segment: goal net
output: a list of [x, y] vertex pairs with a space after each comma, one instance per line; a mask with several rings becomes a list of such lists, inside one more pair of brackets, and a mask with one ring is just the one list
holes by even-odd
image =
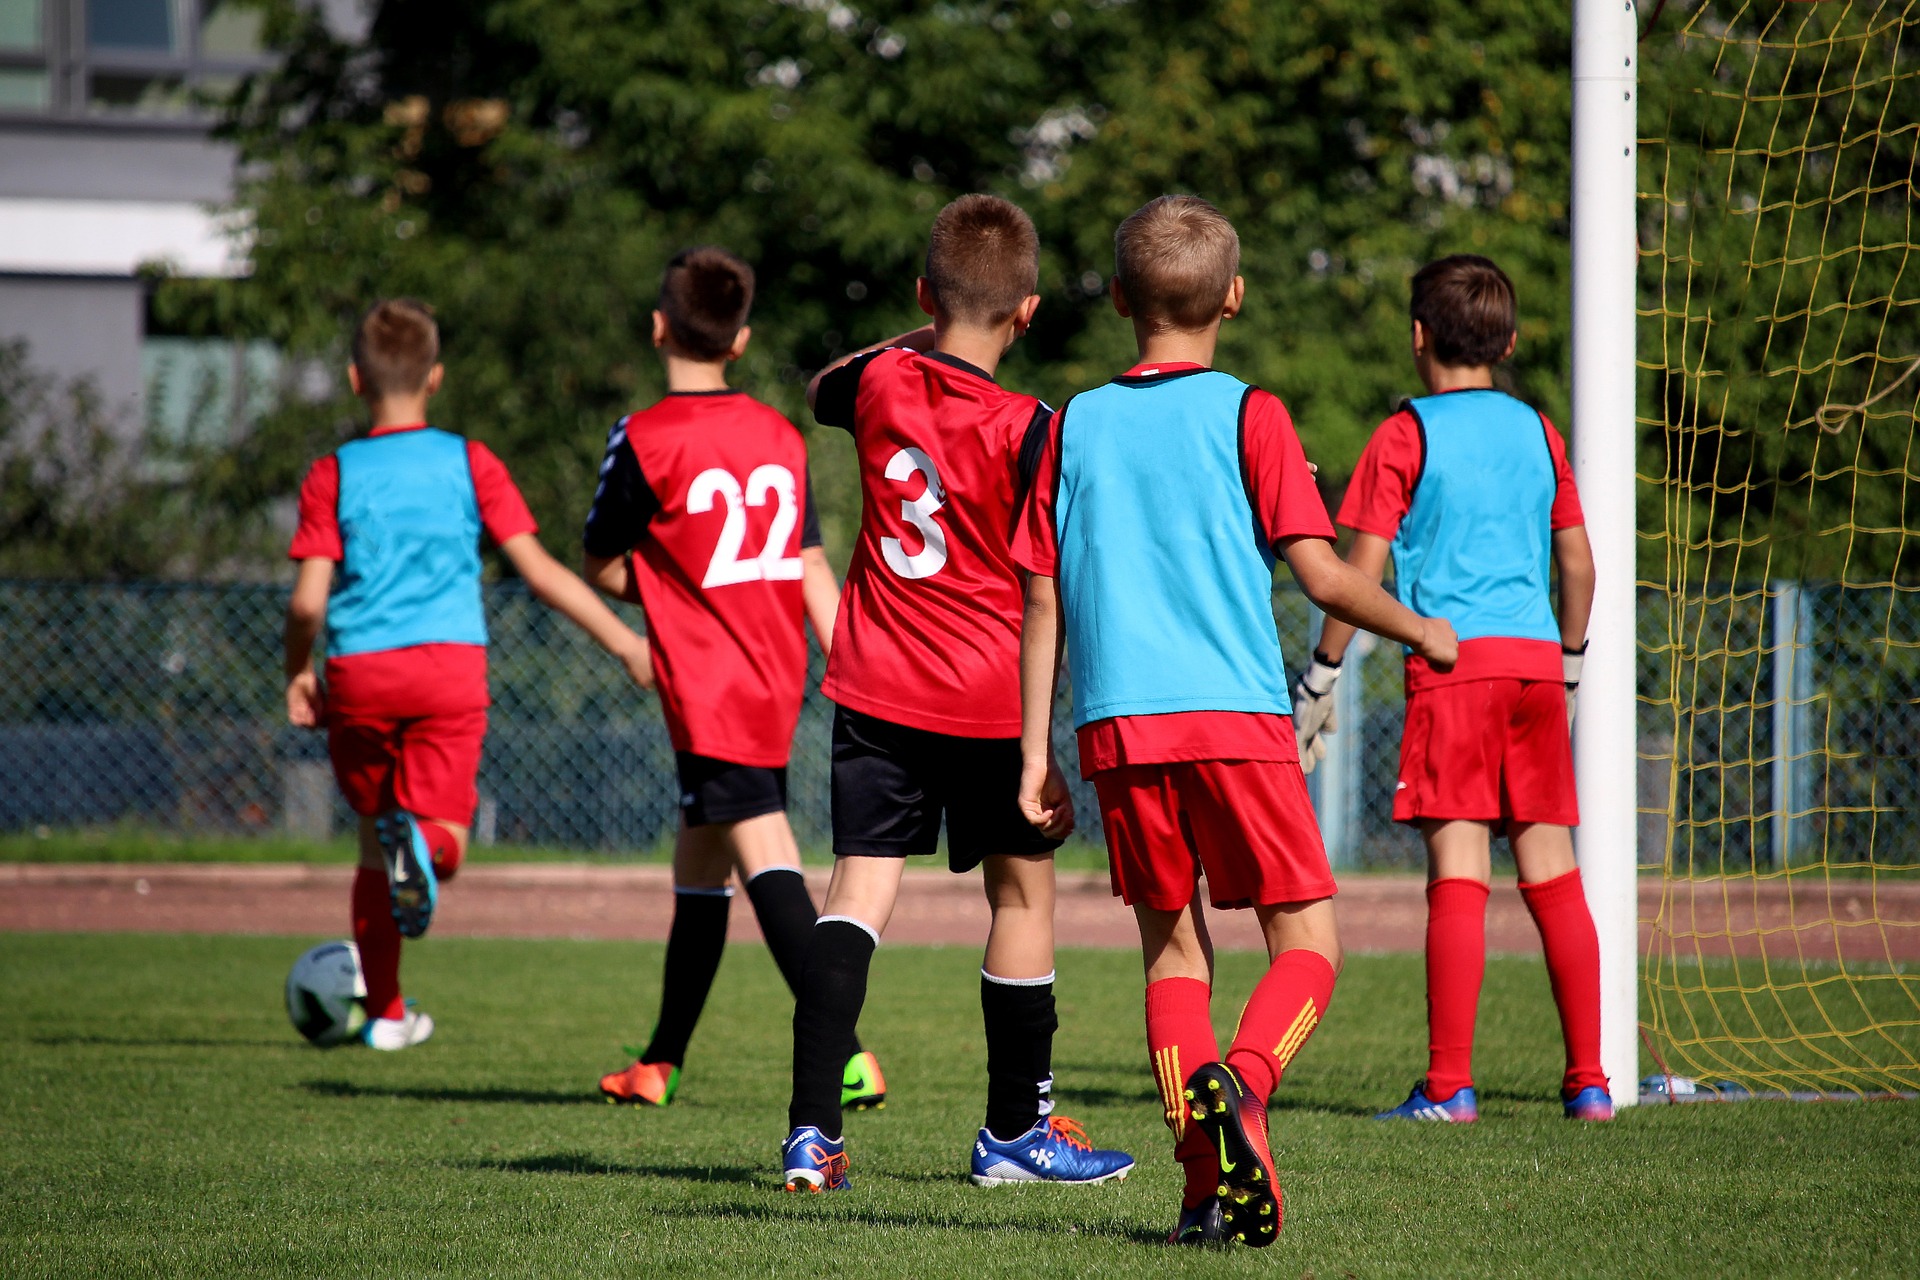
[[1863, 1094], [1920, 1089], [1920, 442], [1915, 433], [1920, 374], [1920, 3], [1753, 2], [1643, 5], [1640, 199], [1640, 638], [1642, 859], [1659, 859], [1659, 877], [1643, 874], [1643, 1032], [1663, 1070], [1733, 1093]]

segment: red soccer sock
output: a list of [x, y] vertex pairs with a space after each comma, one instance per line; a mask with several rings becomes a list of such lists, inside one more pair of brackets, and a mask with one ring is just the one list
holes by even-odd
[[416, 819], [416, 823], [428, 848], [435, 875], [439, 879], [444, 880], [452, 878], [462, 863], [463, 853], [453, 833], [439, 822], [428, 819]]
[[399, 982], [401, 937], [393, 917], [387, 876], [383, 870], [359, 867], [356, 871], [352, 889], [352, 928], [367, 989], [365, 1007], [369, 1018], [399, 1019], [405, 1012]]
[[1567, 1063], [1562, 1092], [1568, 1096], [1586, 1086], [1608, 1087], [1608, 1082], [1600, 1064], [1600, 1015], [1599, 950], [1597, 934], [1583, 890], [1578, 868], [1550, 880], [1518, 886], [1540, 932], [1552, 990], [1561, 1020]]
[[1426, 974], [1429, 1032], [1429, 1062], [1425, 1086], [1427, 1096], [1436, 1102], [1451, 1099], [1459, 1089], [1473, 1085], [1472, 1058], [1477, 1012], [1486, 963], [1485, 918], [1490, 886], [1469, 878], [1451, 877], [1434, 880], [1427, 888]]
[[1336, 977], [1331, 961], [1316, 951], [1296, 948], [1276, 957], [1250, 997], [1225, 1062], [1239, 1074], [1248, 1089], [1263, 1101], [1270, 1098], [1285, 1069], [1316, 1028], [1329, 1003]]
[[1175, 1156], [1187, 1174], [1182, 1208], [1194, 1208], [1215, 1191], [1219, 1181], [1218, 1158], [1200, 1127], [1191, 1124], [1184, 1096], [1185, 1078], [1200, 1066], [1219, 1060], [1219, 1047], [1210, 1019], [1210, 985], [1197, 979], [1180, 977], [1156, 980], [1146, 988], [1146, 1021], [1149, 1049], [1166, 1122], [1175, 1137]]

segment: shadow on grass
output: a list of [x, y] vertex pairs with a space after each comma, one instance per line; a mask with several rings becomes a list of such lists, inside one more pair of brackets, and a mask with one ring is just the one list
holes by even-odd
[[1057, 1102], [1068, 1105], [1109, 1106], [1159, 1105], [1158, 1093], [1149, 1082], [1128, 1087], [1082, 1084], [1056, 1084], [1052, 1094]]
[[606, 1105], [600, 1094], [581, 1091], [563, 1091], [504, 1088], [467, 1088], [420, 1086], [414, 1087], [377, 1085], [333, 1080], [308, 1080], [293, 1086], [319, 1096], [350, 1099], [373, 1098], [468, 1104], [500, 1103], [530, 1105]]
[[583, 1153], [568, 1152], [507, 1160], [479, 1160], [458, 1162], [455, 1167], [476, 1171], [568, 1175], [649, 1177], [700, 1183], [730, 1183], [746, 1185], [770, 1181], [765, 1170], [725, 1165], [648, 1164], [613, 1161]]
[[308, 1047], [296, 1042], [292, 1043], [285, 1039], [221, 1039], [202, 1037], [121, 1037], [97, 1035], [32, 1036], [30, 1043], [44, 1047], [93, 1047], [126, 1048], [152, 1047], [167, 1048], [270, 1048], [298, 1051]]

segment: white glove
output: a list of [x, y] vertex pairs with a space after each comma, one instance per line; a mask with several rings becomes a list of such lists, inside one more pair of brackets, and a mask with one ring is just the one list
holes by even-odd
[[1341, 669], [1340, 662], [1326, 662], [1316, 651], [1309, 666], [1297, 680], [1293, 690], [1293, 720], [1302, 772], [1310, 774], [1328, 752], [1323, 737], [1337, 731], [1336, 703], [1333, 694]]
[[1570, 731], [1574, 721], [1578, 688], [1580, 683], [1584, 659], [1587, 649], [1587, 641], [1576, 651], [1563, 647], [1563, 679], [1565, 687], [1568, 725]]

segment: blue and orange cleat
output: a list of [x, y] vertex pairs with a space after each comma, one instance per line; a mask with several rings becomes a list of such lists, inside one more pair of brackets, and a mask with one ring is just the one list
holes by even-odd
[[815, 1126], [804, 1126], [794, 1130], [783, 1146], [784, 1187], [789, 1192], [804, 1190], [814, 1193], [845, 1190], [850, 1187], [849, 1164], [842, 1139], [827, 1139]]
[[1581, 1089], [1571, 1096], [1563, 1099], [1564, 1113], [1567, 1119], [1593, 1122], [1610, 1121], [1615, 1117], [1614, 1107], [1608, 1089], [1596, 1086], [1589, 1086]]
[[1375, 1120], [1407, 1120], [1454, 1123], [1473, 1123], [1478, 1119], [1476, 1092], [1471, 1086], [1461, 1088], [1444, 1100], [1435, 1100], [1426, 1093], [1426, 1081], [1417, 1083], [1402, 1104], [1375, 1116]]
[[379, 816], [375, 823], [375, 833], [389, 879], [392, 915], [402, 937], [417, 938], [425, 935], [437, 904], [438, 884], [429, 849], [416, 821], [409, 813], [395, 809]]
[[1222, 1235], [1225, 1241], [1238, 1241], [1257, 1248], [1271, 1245], [1278, 1237], [1283, 1219], [1283, 1202], [1269, 1147], [1266, 1102], [1247, 1089], [1236, 1071], [1223, 1063], [1209, 1063], [1196, 1070], [1188, 1079], [1184, 1093], [1192, 1121], [1199, 1125], [1219, 1154], [1220, 1181], [1217, 1193], [1222, 1215]]
[[984, 1128], [979, 1131], [972, 1152], [970, 1180], [975, 1186], [990, 1187], [1015, 1183], [1040, 1182], [1090, 1184], [1125, 1179], [1134, 1166], [1134, 1159], [1124, 1151], [1094, 1148], [1079, 1123], [1062, 1116], [1043, 1116], [1030, 1131], [1003, 1143]]

